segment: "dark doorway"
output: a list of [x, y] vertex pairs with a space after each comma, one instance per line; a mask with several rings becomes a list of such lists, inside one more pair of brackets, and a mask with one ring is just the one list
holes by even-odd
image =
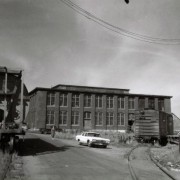
[[88, 130], [92, 129], [91, 118], [91, 112], [84, 112], [84, 130]]

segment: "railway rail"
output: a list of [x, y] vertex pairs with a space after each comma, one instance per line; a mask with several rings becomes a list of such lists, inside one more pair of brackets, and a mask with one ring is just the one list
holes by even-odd
[[128, 154], [128, 165], [129, 169], [132, 179], [133, 180], [139, 180], [135, 172], [131, 163], [131, 155], [134, 149], [138, 148], [140, 146], [138, 145], [134, 147], [133, 147], [129, 153]]
[[141, 147], [141, 148], [143, 147], [147, 147], [147, 148], [146, 152], [149, 158], [149, 161], [156, 165], [167, 178], [171, 180], [176, 180], [175, 178], [164, 170], [163, 167], [160, 166], [153, 158], [150, 152], [151, 147], [149, 147], [141, 145], [136, 145], [138, 146], [133, 147], [129, 153], [128, 154], [128, 158], [127, 156], [128, 161], [128, 165], [129, 169], [132, 179], [133, 180], [139, 180], [144, 179], [139, 176], [142, 174], [138, 174], [135, 170], [135, 166], [134, 168], [132, 161], [133, 161], [132, 155], [134, 151]]

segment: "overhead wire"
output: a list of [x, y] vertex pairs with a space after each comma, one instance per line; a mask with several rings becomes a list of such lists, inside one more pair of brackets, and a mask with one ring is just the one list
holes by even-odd
[[105, 21], [102, 19], [97, 17], [91, 13], [82, 8], [76, 4], [69, 0], [59, 0], [69, 7], [81, 15], [85, 17], [90, 20], [91, 20], [100, 25], [106, 28], [107, 29], [124, 36], [135, 39], [136, 40], [142, 41], [150, 43], [162, 44], [167, 45], [176, 45], [180, 44], [180, 39], [172, 39], [158, 38], [142, 35], [132, 32], [131, 32], [127, 30], [116, 26], [110, 23]]
[[[126, 30], [115, 26], [99, 18], [98, 18], [90, 13], [86, 11], [72, 2], [73, 1], [67, 0], [62, 0], [68, 2], [69, 4], [70, 2], [72, 6], [78, 8], [80, 11], [85, 13], [87, 18], [93, 20], [95, 19], [100, 21], [101, 22], [115, 29], [120, 30], [121, 33], [127, 33], [125, 34], [121, 34], [124, 35], [134, 35], [132, 36], [137, 38], [135, 39], [140, 38], [144, 38], [144, 40], [158, 41], [156, 40], [158, 40], [170, 42], [171, 40], [174, 43], [179, 43], [180, 41], [180, 39], [169, 39], [155, 38], [147, 36], [140, 35], [132, 32], [130, 32]], [[93, 19], [89, 17], [93, 17], [94, 19]], [[81, 14], [83, 15], [82, 12]], [[104, 27], [106, 27], [105, 25]], [[116, 30], [115, 32], [117, 32]]]

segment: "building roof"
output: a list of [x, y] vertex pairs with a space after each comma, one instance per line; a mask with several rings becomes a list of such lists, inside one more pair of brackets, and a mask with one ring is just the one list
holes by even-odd
[[124, 89], [116, 88], [102, 87], [88, 86], [73, 85], [69, 85], [59, 84], [55, 86], [50, 89], [58, 89], [56, 88], [67, 86], [65, 87], [70, 87], [83, 88], [90, 88], [93, 89], [91, 88], [96, 89], [103, 89], [116, 90], [120, 90], [129, 91], [129, 89]]
[[51, 88], [46, 88], [38, 87], [33, 90], [29, 93], [30, 95], [37, 91], [63, 91], [76, 92], [93, 93], [99, 93], [103, 94], [101, 93], [108, 94], [129, 94], [129, 89], [123, 89], [109, 88], [95, 87], [83, 86], [79, 86], [63, 85], [59, 85]]
[[174, 96], [164, 95], [160, 95], [146, 94], [136, 94], [132, 93], [131, 95], [131, 93], [128, 95], [132, 96], [136, 97], [134, 96], [138, 97], [136, 96], [141, 97], [153, 97], [151, 98], [155, 97], [154, 98], [158, 97], [161, 98], [166, 97], [167, 98], [171, 98]]
[[31, 95], [38, 91], [52, 91], [56, 92], [61, 91], [80, 92], [94, 93], [115, 94], [119, 94], [128, 96], [149, 97], [157, 97], [164, 98], [164, 97], [168, 98], [172, 98], [172, 96], [165, 95], [161, 95], [145, 94], [133, 94], [129, 93], [129, 89], [124, 89], [112, 88], [98, 87], [84, 86], [68, 85], [64, 85], [60, 84], [55, 86], [51, 88], [49, 88], [37, 87], [30, 92], [29, 91], [29, 95]]
[[69, 85], [64, 85], [61, 84], [57, 85], [51, 88], [51, 89], [62, 90], [66, 90], [80, 92], [95, 93], [107, 93], [122, 94], [129, 94], [129, 89], [121, 89], [115, 88], [99, 87], [85, 86]]

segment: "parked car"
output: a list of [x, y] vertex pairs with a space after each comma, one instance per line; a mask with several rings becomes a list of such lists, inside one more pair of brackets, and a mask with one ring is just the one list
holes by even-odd
[[47, 129], [48, 128], [40, 128], [39, 130], [41, 134], [51, 134], [51, 128]]
[[76, 139], [79, 143], [80, 144], [85, 144], [89, 146], [89, 147], [97, 145], [97, 146], [101, 146], [105, 148], [110, 144], [110, 140], [108, 139], [102, 138], [100, 134], [95, 132], [84, 132], [80, 135], [78, 135], [77, 134]]

